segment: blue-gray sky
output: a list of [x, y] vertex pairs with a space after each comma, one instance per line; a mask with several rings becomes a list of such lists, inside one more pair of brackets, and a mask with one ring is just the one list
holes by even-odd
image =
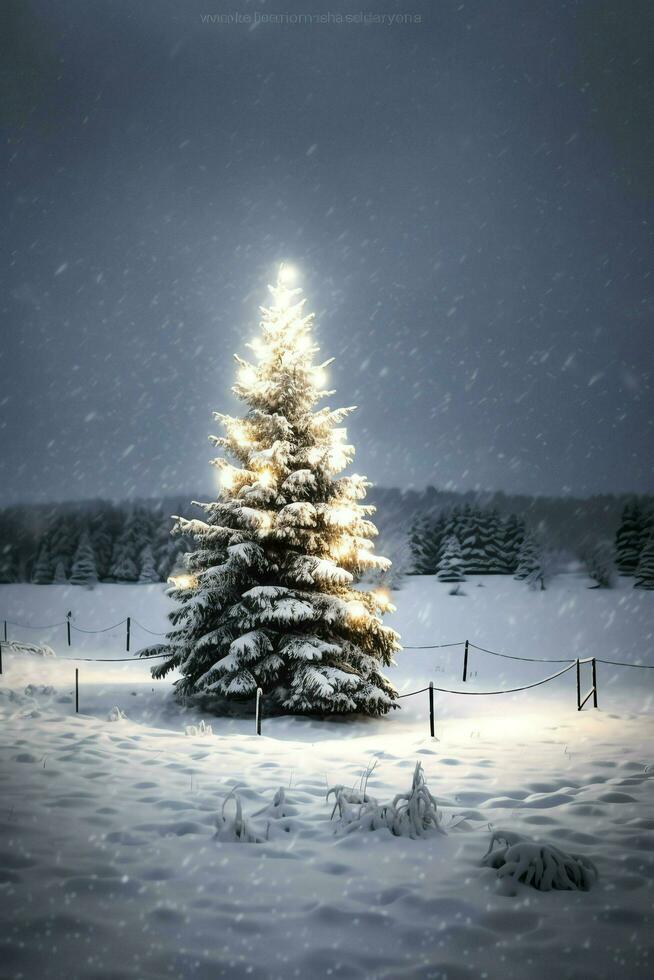
[[[257, 330], [257, 307], [279, 259], [299, 265], [325, 356], [333, 355], [334, 403], [360, 405], [348, 428], [357, 449], [356, 468], [380, 484], [535, 492], [652, 491], [652, 474], [652, 172], [653, 128], [652, 14], [650, 2], [377, 1], [373, 3], [180, 0], [8, 0], [2, 9], [3, 260], [2, 339], [0, 343], [0, 501], [159, 494], [211, 487], [211, 410], [232, 410], [233, 356]], [[420, 23], [254, 24], [254, 14], [408, 12]], [[249, 14], [250, 24], [208, 23], [202, 14]]]

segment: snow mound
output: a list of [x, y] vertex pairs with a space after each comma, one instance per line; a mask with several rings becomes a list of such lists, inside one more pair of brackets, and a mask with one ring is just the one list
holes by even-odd
[[127, 716], [118, 706], [114, 706], [109, 712], [107, 716], [107, 721], [111, 722], [115, 722], [125, 720]]

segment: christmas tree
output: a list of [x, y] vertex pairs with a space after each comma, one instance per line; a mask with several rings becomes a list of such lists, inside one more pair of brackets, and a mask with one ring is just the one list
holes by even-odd
[[635, 572], [635, 579], [634, 586], [637, 588], [650, 590], [654, 589], [654, 536], [652, 536], [645, 545], [642, 550], [637, 568]]
[[381, 615], [390, 605], [382, 591], [359, 591], [352, 587], [364, 572], [388, 570], [389, 561], [373, 554], [374, 525], [368, 518], [375, 508], [362, 503], [369, 485], [362, 475], [338, 476], [355, 455], [341, 424], [352, 408], [315, 407], [327, 392], [325, 370], [329, 362], [313, 363], [318, 350], [311, 335], [313, 315], [305, 313], [299, 289], [290, 287], [290, 270], [282, 266], [268, 307], [262, 308], [261, 335], [250, 345], [256, 364], [236, 357], [239, 367], [234, 394], [248, 406], [243, 418], [215, 414], [226, 434], [211, 441], [228, 456], [214, 460], [222, 486], [217, 501], [200, 504], [205, 520], [176, 519], [175, 531], [194, 536], [197, 550], [186, 557], [188, 575], [178, 577], [172, 592], [179, 604], [171, 615], [172, 627], [164, 643], [143, 651], [144, 655], [171, 654], [152, 671], [158, 678], [177, 666], [181, 673], [176, 690], [181, 697], [199, 697], [219, 712], [229, 701], [248, 701], [262, 688], [268, 711], [320, 714], [361, 712], [379, 716], [395, 706], [396, 692], [381, 672], [399, 646], [399, 635], [382, 624]]
[[91, 588], [97, 583], [98, 579], [94, 553], [90, 541], [88, 532], [84, 531], [81, 536], [74, 556], [70, 579], [71, 585], [83, 585]]

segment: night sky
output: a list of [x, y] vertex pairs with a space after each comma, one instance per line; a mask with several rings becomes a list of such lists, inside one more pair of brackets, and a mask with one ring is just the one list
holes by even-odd
[[[258, 3], [184, 0], [5, 0], [2, 6], [3, 257], [0, 362], [0, 502], [159, 495], [212, 488], [211, 410], [233, 411], [233, 357], [257, 331], [258, 310], [279, 259], [299, 266], [324, 356], [337, 358], [329, 371], [336, 404], [358, 404], [348, 431], [358, 450], [354, 468], [383, 485], [557, 493], [653, 490], [652, 335], [653, 18], [651, 2], [406, 1]], [[420, 24], [224, 24], [203, 22], [202, 14], [370, 12], [420, 15]]]

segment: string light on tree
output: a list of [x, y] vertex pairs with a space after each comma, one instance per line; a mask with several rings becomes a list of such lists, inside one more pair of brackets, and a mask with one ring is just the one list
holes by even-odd
[[381, 671], [400, 647], [398, 634], [382, 624], [382, 613], [393, 608], [384, 593], [354, 589], [358, 575], [386, 572], [391, 562], [374, 554], [372, 538], [378, 533], [369, 519], [375, 508], [364, 503], [368, 483], [360, 474], [342, 475], [354, 456], [343, 422], [353, 409], [322, 406], [330, 360], [314, 361], [320, 351], [313, 338], [313, 316], [305, 311], [296, 269], [283, 263], [261, 314], [260, 336], [246, 345], [254, 354], [255, 364], [237, 355], [237, 376], [233, 391], [246, 407], [243, 418], [215, 414], [225, 433], [210, 438], [221, 454], [212, 462], [219, 469], [221, 490], [217, 500], [201, 504], [204, 520], [177, 519], [175, 531], [194, 536], [198, 549], [187, 556], [188, 574], [171, 580], [180, 604], [171, 615], [173, 626], [165, 641], [144, 652], [151, 655], [167, 652], [170, 656], [152, 670], [156, 677], [178, 667], [177, 693], [186, 700], [197, 697], [220, 713], [232, 700], [249, 701], [260, 687], [271, 707], [285, 712], [322, 714], [360, 712], [381, 715], [396, 705], [397, 694]]

